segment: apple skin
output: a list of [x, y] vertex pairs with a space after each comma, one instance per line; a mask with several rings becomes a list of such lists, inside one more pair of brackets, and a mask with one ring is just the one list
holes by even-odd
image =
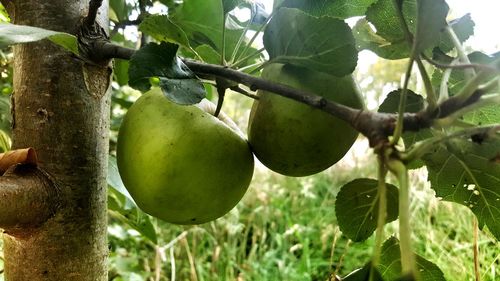
[[[263, 91], [258, 91], [259, 100], [254, 102], [250, 116], [248, 131], [248, 137], [253, 151], [257, 158], [268, 168], [278, 173], [289, 176], [306, 176], [318, 173], [338, 162], [350, 148], [358, 136], [358, 132], [345, 122], [329, 114], [293, 100]], [[281, 64], [271, 64], [264, 68], [261, 78], [283, 84], [318, 95], [339, 103], [356, 108], [362, 108], [363, 104], [359, 90], [357, 85], [351, 76], [339, 77]]]
[[174, 224], [200, 224], [219, 218], [228, 212], [241, 200], [251, 182], [254, 166], [254, 160], [247, 141], [232, 128], [212, 115], [195, 106], [185, 106], [176, 104], [170, 101], [158, 90], [153, 90], [140, 97], [128, 111], [120, 128], [117, 147], [117, 164], [124, 184], [139, 207], [148, 214]]

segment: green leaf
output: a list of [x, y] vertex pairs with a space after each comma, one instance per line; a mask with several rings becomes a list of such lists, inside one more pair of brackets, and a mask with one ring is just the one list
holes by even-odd
[[[464, 87], [467, 82], [467, 78], [464, 70], [453, 70], [453, 71], [448, 81], [448, 85], [449, 95], [452, 96], [456, 94]], [[492, 55], [488, 55], [477, 51], [469, 54], [468, 57], [471, 63], [484, 64], [489, 64], [496, 60], [500, 58], [500, 52]], [[443, 76], [443, 71], [439, 70], [434, 70], [431, 80], [432, 83], [435, 87], [439, 87]], [[435, 50], [434, 55], [434, 59], [439, 58], [441, 63], [449, 64], [454, 58], [445, 55], [438, 50]]]
[[[394, 236], [384, 242], [379, 263], [377, 267], [378, 271], [382, 274], [383, 279], [387, 281], [393, 281], [400, 280], [402, 271], [401, 269], [399, 241]], [[421, 281], [445, 281], [444, 275], [437, 265], [416, 254], [416, 261]]]
[[[218, 59], [217, 63], [221, 62], [222, 51], [224, 45], [225, 53], [225, 59], [230, 60], [238, 42], [243, 33], [243, 29], [225, 29], [225, 39], [223, 45], [224, 14], [222, 1], [190, 0], [182, 3], [169, 18], [171, 22], [181, 29], [184, 33], [189, 41], [189, 46], [196, 51], [198, 46], [209, 45], [218, 55]], [[254, 53], [257, 50], [251, 46], [245, 55]], [[243, 51], [245, 44], [242, 44], [242, 46], [238, 51], [238, 55]], [[207, 61], [212, 61], [212, 58], [201, 57]], [[245, 63], [252, 63], [250, 60]]]
[[388, 41], [384, 38], [377, 34], [368, 21], [364, 18], [361, 18], [356, 24], [353, 28], [353, 34], [355, 38], [358, 50], [366, 49], [371, 51], [375, 53], [379, 56], [383, 58], [392, 60], [405, 58], [409, 56], [409, 52], [408, 43], [404, 40], [400, 40], [396, 42], [392, 42]]
[[[394, 113], [398, 113], [399, 103], [401, 96], [402, 90], [396, 90], [391, 92], [390, 92], [386, 98], [380, 106], [377, 112]], [[421, 96], [410, 90], [408, 90], [407, 95], [407, 104], [406, 102], [405, 112], [414, 113], [424, 109], [424, 98]], [[406, 147], [409, 147], [416, 142], [422, 140], [426, 139], [433, 136], [429, 129], [425, 129], [417, 132], [407, 132], [403, 133], [403, 140]], [[416, 168], [422, 166], [419, 164], [410, 168]]]
[[218, 0], [214, 1], [200, 0], [191, 0], [189, 1], [184, 1], [179, 7], [175, 9], [175, 13], [170, 17], [171, 21], [184, 31], [188, 38], [192, 47], [196, 47], [205, 44], [209, 45], [219, 52], [222, 50], [222, 35], [224, 12], [222, 1]]
[[166, 96], [175, 103], [188, 105], [200, 102], [206, 95], [203, 85], [196, 76], [176, 55], [178, 45], [163, 42], [160, 45], [153, 43], [148, 44], [136, 52], [130, 61], [129, 74], [129, 85], [134, 88], [143, 91], [149, 90], [151, 86], [150, 82], [150, 78], [159, 78], [159, 85]]
[[[383, 102], [379, 107], [378, 112], [392, 113], [396, 113], [399, 107], [399, 103], [402, 91], [403, 90], [399, 89], [393, 91], [388, 94], [386, 98]], [[416, 113], [424, 108], [424, 101], [423, 97], [410, 90], [407, 90], [407, 102], [405, 108], [405, 112]]]
[[469, 140], [460, 140], [458, 139], [449, 141], [424, 157], [429, 173], [428, 177], [431, 183], [431, 187], [435, 190], [436, 196], [440, 197], [444, 200], [458, 203], [466, 206], [471, 209], [478, 219], [481, 226], [487, 225], [490, 230], [497, 239], [500, 239], [500, 164], [494, 160], [500, 153], [500, 140], [496, 139], [488, 139], [483, 141], [479, 144]]
[[128, 225], [137, 231], [153, 243], [157, 245], [158, 241], [157, 232], [151, 220], [151, 217], [137, 208], [127, 209], [122, 209], [116, 199], [110, 195], [108, 207], [108, 212], [112, 218], [117, 220], [123, 223]]
[[415, 49], [418, 54], [428, 48], [439, 44], [441, 31], [447, 26], [446, 17], [449, 11], [449, 7], [444, 0], [417, 0], [417, 24], [415, 37], [414, 39], [416, 43]]
[[3, 153], [10, 150], [11, 142], [10, 138], [6, 132], [0, 129], [0, 153]]
[[[475, 24], [472, 20], [470, 14], [467, 14], [462, 17], [449, 22], [449, 24], [459, 39], [461, 43], [465, 42], [468, 38], [474, 34], [474, 28]], [[442, 40], [438, 46], [442, 51], [446, 53], [454, 49], [454, 45], [449, 37], [445, 32], [441, 32], [440, 36]]]
[[0, 129], [8, 135], [10, 135], [12, 127], [11, 125], [12, 121], [11, 108], [11, 102], [10, 95], [6, 95], [0, 94]]
[[149, 35], [155, 39], [161, 42], [169, 42], [177, 44], [183, 46], [187, 48], [191, 48], [189, 41], [186, 35], [182, 29], [171, 21], [168, 16], [164, 15], [154, 15], [146, 18], [139, 26], [139, 30]]
[[270, 57], [270, 62], [274, 62], [287, 64], [291, 64], [338, 76], [344, 76], [351, 73], [355, 69], [357, 61], [357, 51], [355, 45], [354, 38], [348, 25], [344, 22], [340, 20], [328, 17], [316, 18], [296, 9], [282, 8], [274, 16], [266, 28], [264, 35], [264, 45]]
[[[374, 5], [370, 6], [366, 13], [366, 19], [375, 26], [377, 31], [376, 34], [382, 37], [389, 42], [394, 43], [406, 41], [404, 33], [397, 15], [397, 11], [393, 3], [393, 0], [379, 0]], [[411, 32], [414, 32], [416, 28], [416, 19], [417, 11], [416, 0], [403, 0], [403, 14]]]
[[16, 44], [33, 42], [38, 41], [44, 39], [48, 39], [52, 41], [52, 42], [61, 46], [67, 50], [75, 54], [78, 54], [78, 48], [77, 41], [76, 37], [70, 34], [62, 32], [58, 32], [35, 27], [22, 25], [16, 25], [8, 23], [0, 23], [0, 48], [4, 48], [10, 45]]
[[208, 45], [200, 45], [202, 46], [198, 46], [195, 50], [204, 62], [214, 64], [219, 64], [221, 60], [221, 55], [214, 50], [213, 48]]
[[500, 113], [499, 106], [494, 104], [484, 107], [483, 107], [472, 112], [470, 112], [463, 116], [463, 120], [470, 123], [477, 125], [487, 125], [496, 124], [500, 123]]
[[[338, 194], [336, 199], [335, 210], [339, 226], [344, 235], [354, 241], [363, 241], [370, 237], [377, 227], [378, 207], [378, 198], [377, 193], [378, 181], [373, 179], [362, 178], [356, 179], [344, 185]], [[398, 216], [398, 190], [396, 186], [387, 183], [387, 217], [386, 222], [394, 221]]]
[[376, 2], [378, 0], [285, 0], [281, 7], [296, 8], [302, 10], [307, 13], [314, 16], [328, 16], [341, 19], [345, 19], [356, 16], [360, 16], [364, 15], [369, 6]]
[[116, 17], [117, 20], [120, 21], [126, 20], [128, 19], [128, 15], [131, 9], [131, 7], [123, 0], [110, 0], [109, 3], [111, 9]]
[[121, 86], [127, 85], [128, 83], [129, 77], [128, 79], [129, 61], [127, 60], [116, 59], [112, 62], [114, 62], [113, 72], [114, 76], [114, 80]]
[[[362, 21], [356, 30], [357, 34], [357, 42], [358, 46], [371, 50], [380, 56], [387, 59], [399, 59], [409, 57], [410, 52], [410, 48], [397, 15], [397, 11], [392, 0], [379, 0], [373, 5], [369, 7], [366, 13], [366, 19], [376, 28], [376, 33], [367, 22]], [[403, 0], [403, 14], [409, 29], [413, 34], [416, 29], [416, 23], [417, 11], [416, 0]]]
[[6, 10], [5, 11], [5, 7], [1, 4], [0, 5], [0, 23], [3, 22], [10, 22], [10, 18]]
[[108, 185], [129, 200], [135, 205], [135, 203], [133, 199], [126, 188], [125, 187], [121, 179], [117, 165], [116, 158], [115, 156], [109, 155], [108, 158], [108, 166], [107, 181]]

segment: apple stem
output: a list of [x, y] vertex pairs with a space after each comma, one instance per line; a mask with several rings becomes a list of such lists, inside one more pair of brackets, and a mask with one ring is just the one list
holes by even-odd
[[225, 96], [225, 92], [227, 88], [225, 87], [218, 86], [216, 87], [217, 89], [218, 97], [217, 106], [214, 115], [216, 117], [218, 117], [221, 111], [222, 106], [224, 101]]

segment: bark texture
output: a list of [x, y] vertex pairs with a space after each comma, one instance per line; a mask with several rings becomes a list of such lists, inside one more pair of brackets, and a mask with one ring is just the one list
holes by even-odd
[[[6, 281], [28, 281], [49, 280], [53, 281], [82, 280], [94, 281], [107, 280], [106, 201], [106, 176], [110, 101], [108, 92], [110, 68], [86, 65], [61, 48], [47, 41], [18, 45], [14, 49], [13, 144], [13, 148], [34, 147], [38, 154], [40, 168], [51, 176], [59, 190], [60, 203], [53, 217], [36, 229], [26, 228], [3, 233]], [[12, 0], [7, 7], [13, 23], [34, 26], [76, 34], [79, 23], [88, 12], [88, 0]], [[107, 26], [107, 0], [99, 11], [98, 20], [102, 26]]]

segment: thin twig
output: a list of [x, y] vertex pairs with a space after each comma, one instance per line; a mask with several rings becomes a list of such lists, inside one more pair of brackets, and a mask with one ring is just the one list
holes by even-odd
[[[375, 240], [375, 245], [372, 262], [372, 267], [375, 268], [379, 263], [384, 235], [384, 227], [386, 222], [387, 216], [387, 188], [386, 183], [387, 169], [383, 161], [383, 155], [378, 154], [378, 175], [377, 198], [379, 206], [378, 210], [377, 225]], [[373, 280], [373, 269], [370, 272], [370, 280]]]
[[421, 54], [422, 58], [429, 63], [434, 66], [440, 69], [465, 69], [474, 68], [479, 70], [482, 69], [486, 71], [498, 72], [499, 71], [495, 68], [491, 66], [483, 64], [469, 63], [465, 63], [447, 64], [436, 61], [430, 58], [426, 55], [425, 54]]
[[256, 100], [259, 100], [259, 96], [251, 93], [245, 90], [238, 86], [235, 86], [230, 88], [231, 90], [239, 93]]

